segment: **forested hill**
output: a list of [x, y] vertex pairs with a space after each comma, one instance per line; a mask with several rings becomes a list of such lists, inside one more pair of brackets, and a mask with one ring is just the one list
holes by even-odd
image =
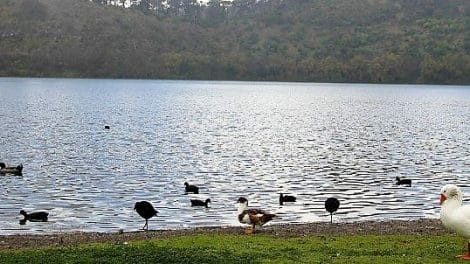
[[128, 8], [106, 4], [110, 1], [62, 0], [0, 0], [0, 76], [44, 76], [67, 77], [189, 79], [260, 80], [330, 82], [417, 83], [452, 84], [470, 84], [470, 0], [259, 0], [209, 1], [208, 5], [200, 6], [195, 0], [141, 1]]

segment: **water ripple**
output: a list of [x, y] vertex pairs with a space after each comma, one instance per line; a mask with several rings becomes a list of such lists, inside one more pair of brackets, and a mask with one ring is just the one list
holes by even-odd
[[[0, 160], [11, 164], [24, 163], [24, 176], [1, 176], [0, 234], [43, 233], [70, 231], [89, 231], [114, 232], [120, 229], [131, 231], [143, 227], [143, 221], [133, 210], [133, 203], [142, 200], [150, 200], [160, 213], [150, 221], [150, 229], [166, 229], [202, 226], [237, 225], [235, 202], [240, 195], [248, 197], [251, 206], [264, 208], [279, 215], [275, 223], [299, 223], [330, 220], [323, 203], [331, 195], [340, 199], [341, 207], [334, 219], [339, 222], [388, 219], [436, 218], [439, 212], [438, 195], [441, 186], [450, 182], [460, 185], [466, 193], [470, 193], [470, 127], [470, 88], [465, 86], [435, 86], [217, 82], [0, 78], [1, 103]], [[19, 225], [19, 209], [50, 211], [50, 222]], [[280, 206], [277, 197], [281, 192], [296, 195], [297, 203]], [[191, 208], [189, 199], [212, 199], [211, 208]], [[200, 185], [200, 194], [184, 195], [184, 181]], [[413, 187], [396, 186], [393, 181], [397, 176], [413, 179]]]

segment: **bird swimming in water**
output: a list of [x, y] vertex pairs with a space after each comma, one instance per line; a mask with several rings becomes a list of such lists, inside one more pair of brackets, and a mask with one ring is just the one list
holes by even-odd
[[150, 202], [144, 201], [140, 201], [142, 202], [136, 202], [134, 208], [134, 209], [141, 217], [145, 219], [145, 224], [142, 229], [144, 230], [148, 230], [148, 219], [152, 218], [152, 217], [157, 215], [158, 211], [156, 211]]
[[21, 164], [20, 164], [17, 166], [9, 166], [8, 168], [4, 162], [0, 162], [0, 175], [8, 174], [12, 174], [18, 176], [22, 176], [23, 165]]
[[284, 202], [296, 202], [296, 198], [295, 196], [287, 195], [283, 195], [283, 193], [280, 193], [279, 200], [279, 204], [282, 205], [283, 205]]
[[272, 214], [260, 209], [248, 209], [248, 201], [245, 197], [240, 197], [237, 202], [238, 204], [238, 218], [239, 222], [251, 225], [251, 229], [246, 229], [245, 232], [247, 234], [251, 234], [255, 232], [255, 226], [262, 226], [273, 219], [277, 215]]
[[184, 183], [185, 187], [185, 190], [186, 194], [191, 192], [195, 194], [198, 194], [199, 192], [199, 187], [195, 186], [196, 185], [191, 185], [187, 182]]
[[325, 208], [330, 214], [331, 220], [330, 218], [330, 223], [332, 223], [332, 217], [333, 213], [337, 211], [340, 205], [340, 203], [338, 199], [334, 198], [328, 198], [325, 202]]
[[37, 212], [29, 213], [29, 214], [24, 210], [20, 210], [20, 214], [24, 216], [24, 219], [20, 220], [20, 224], [24, 224], [27, 222], [25, 221], [36, 222], [47, 222], [49, 213], [47, 212]]
[[396, 179], [396, 185], [406, 185], [411, 186], [412, 182], [412, 180], [410, 179], [401, 179], [401, 178], [397, 176]]
[[206, 206], [204, 207], [208, 208], [208, 203], [211, 203], [211, 200], [209, 198], [204, 201], [197, 199], [190, 199], [191, 203], [191, 205], [192, 207], [197, 206]]

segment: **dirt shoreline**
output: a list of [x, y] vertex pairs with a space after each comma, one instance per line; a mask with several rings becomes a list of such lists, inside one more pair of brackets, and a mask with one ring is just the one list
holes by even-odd
[[[296, 237], [308, 235], [341, 235], [345, 234], [358, 235], [364, 235], [368, 234], [377, 235], [407, 234], [414, 235], [437, 235], [450, 234], [451, 232], [445, 229], [438, 219], [420, 219], [407, 221], [403, 220], [379, 221], [371, 221], [344, 223], [333, 223], [321, 222], [302, 224], [281, 224], [262, 227], [257, 230], [258, 233], [286, 237]], [[32, 248], [50, 246], [67, 246], [85, 243], [102, 242], [122, 243], [137, 240], [142, 240], [154, 238], [164, 238], [192, 234], [243, 234], [243, 227], [202, 227], [198, 228], [171, 230], [164, 230], [129, 232], [102, 233], [90, 232], [82, 232], [64, 233], [41, 235], [0, 235], [0, 250], [13, 249]]]

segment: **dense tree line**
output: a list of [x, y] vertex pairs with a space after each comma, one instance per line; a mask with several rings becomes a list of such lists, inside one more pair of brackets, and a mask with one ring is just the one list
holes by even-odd
[[79, 77], [134, 78], [262, 80], [330, 82], [421, 83], [452, 84], [470, 84], [470, 47], [469, 13], [470, 0], [380, 0], [237, 0], [231, 1], [211, 0], [203, 4], [194, 0], [146, 0], [136, 1], [114, 0], [1, 0], [0, 5], [0, 76], [56, 76]]

